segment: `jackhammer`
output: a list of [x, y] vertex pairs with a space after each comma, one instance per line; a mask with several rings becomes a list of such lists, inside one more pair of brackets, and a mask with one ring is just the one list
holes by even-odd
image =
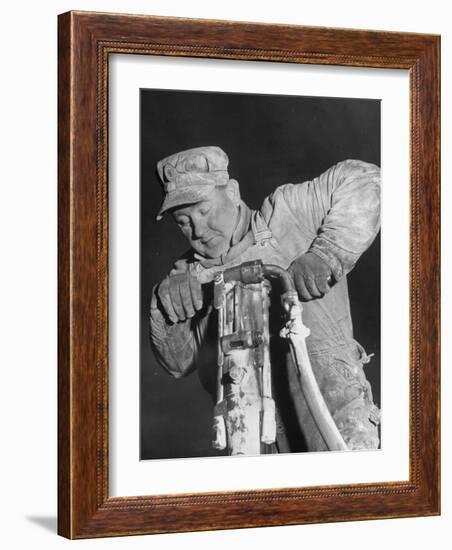
[[272, 377], [271, 373], [269, 317], [271, 280], [279, 280], [282, 289], [281, 302], [286, 319], [285, 325], [280, 332], [280, 336], [287, 339], [302, 391], [313, 418], [329, 450], [347, 450], [346, 445], [325, 403], [312, 370], [305, 341], [311, 332], [302, 322], [302, 306], [292, 279], [288, 272], [276, 265], [264, 265], [259, 259], [216, 273], [214, 280], [214, 307], [218, 312], [217, 393], [213, 424], [213, 447], [220, 450], [227, 449], [229, 455], [259, 455], [264, 451], [263, 445], [270, 445], [276, 442], [275, 404], [272, 394]]

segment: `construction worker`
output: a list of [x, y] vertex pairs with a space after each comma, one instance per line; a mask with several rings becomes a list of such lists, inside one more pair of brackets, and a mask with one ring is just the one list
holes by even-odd
[[[215, 398], [216, 326], [213, 313], [211, 285], [201, 285], [207, 274], [259, 258], [266, 264], [276, 264], [292, 274], [303, 308], [303, 320], [311, 333], [306, 342], [313, 370], [321, 392], [348, 449], [375, 449], [379, 447], [379, 411], [373, 401], [371, 388], [362, 368], [370, 359], [361, 345], [354, 339], [347, 286], [347, 275], [378, 233], [380, 221], [380, 169], [375, 165], [357, 160], [346, 160], [335, 165], [315, 179], [303, 183], [282, 185], [266, 198], [259, 210], [253, 211], [241, 199], [238, 181], [229, 178], [227, 154], [217, 146], [207, 146], [187, 150], [169, 156], [158, 162], [157, 168], [165, 196], [157, 218], [170, 214], [190, 244], [189, 252], [176, 261], [168, 276], [153, 288], [150, 311], [150, 335], [152, 348], [159, 362], [172, 376], [179, 378], [197, 370], [204, 387]], [[272, 357], [277, 419], [276, 452], [327, 450], [306, 403], [295, 370], [285, 349], [275, 344]]]

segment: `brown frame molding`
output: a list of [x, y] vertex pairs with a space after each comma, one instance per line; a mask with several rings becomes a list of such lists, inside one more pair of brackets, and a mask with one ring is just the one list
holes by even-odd
[[[439, 356], [440, 178], [440, 37], [433, 35], [310, 27], [83, 12], [69, 12], [59, 16], [58, 107], [58, 207], [59, 211], [58, 272], [59, 311], [58, 318], [58, 533], [68, 538], [79, 538], [357, 520], [383, 518], [436, 515], [440, 513], [440, 360]], [[401, 482], [137, 497], [108, 497], [108, 141], [108, 61], [110, 53], [180, 56], [405, 69], [410, 71], [411, 143], [410, 300], [410, 481]]]

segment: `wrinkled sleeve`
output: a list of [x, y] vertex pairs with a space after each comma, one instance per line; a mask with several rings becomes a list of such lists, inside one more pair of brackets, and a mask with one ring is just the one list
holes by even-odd
[[[193, 318], [175, 323], [169, 322], [161, 309], [156, 292], [159, 285], [155, 285], [152, 290], [152, 294], [150, 303], [149, 332], [151, 347], [158, 362], [168, 373], [176, 378], [180, 378], [189, 374], [195, 370], [198, 352], [207, 324], [208, 318], [211, 313], [211, 308], [205, 308]], [[187, 262], [179, 259], [170, 273], [173, 274], [181, 270], [187, 269]]]
[[152, 289], [152, 294], [150, 308], [150, 339], [151, 347], [159, 363], [168, 373], [177, 378], [187, 375], [195, 370], [196, 364], [195, 358], [196, 352], [195, 334], [191, 326], [191, 319], [173, 324], [167, 322], [165, 317], [159, 307], [156, 293], [157, 285]]
[[299, 184], [285, 186], [284, 195], [294, 214], [315, 235], [309, 250], [329, 264], [336, 280], [349, 272], [363, 252], [368, 248], [375, 238], [380, 228], [380, 168], [373, 164], [357, 160], [346, 160], [335, 165], [313, 180]]

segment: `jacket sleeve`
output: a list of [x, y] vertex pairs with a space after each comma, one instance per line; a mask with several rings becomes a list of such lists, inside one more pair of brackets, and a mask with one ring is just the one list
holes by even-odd
[[[155, 285], [152, 290], [150, 305], [149, 332], [151, 347], [159, 364], [171, 375], [177, 378], [188, 375], [196, 369], [196, 362], [199, 346], [203, 336], [211, 308], [204, 308], [192, 318], [174, 324], [169, 322], [161, 309], [156, 292], [159, 285]], [[187, 262], [180, 259], [170, 273], [173, 274], [182, 269], [187, 269]]]
[[346, 160], [335, 165], [318, 177], [305, 183], [285, 186], [284, 195], [294, 214], [304, 225], [308, 225], [314, 237], [309, 250], [329, 264], [336, 281], [351, 270], [360, 256], [372, 243], [380, 228], [380, 168], [373, 164], [357, 160]]
[[152, 294], [150, 308], [150, 339], [151, 347], [159, 363], [168, 373], [177, 378], [179, 378], [192, 372], [195, 368], [195, 358], [196, 350], [194, 333], [191, 327], [191, 319], [173, 324], [167, 322], [165, 317], [159, 306], [156, 293], [158, 284], [152, 290]]

